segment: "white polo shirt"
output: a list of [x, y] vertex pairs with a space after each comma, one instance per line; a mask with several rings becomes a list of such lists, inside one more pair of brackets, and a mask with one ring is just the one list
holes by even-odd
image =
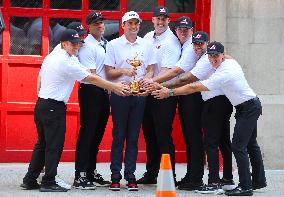
[[198, 59], [198, 58], [194, 50], [192, 42], [192, 37], [186, 41], [182, 46], [182, 51], [181, 56], [179, 60], [176, 64], [176, 66], [180, 68], [186, 73], [192, 70], [196, 63]]
[[87, 77], [90, 73], [80, 63], [77, 57], [71, 56], [64, 50], [57, 50], [57, 53], [52, 53], [46, 56], [42, 64], [39, 74], [41, 78], [41, 85], [38, 97], [46, 99], [50, 98], [59, 101], [63, 101], [67, 103], [73, 88], [76, 80], [80, 81]]
[[[102, 78], [106, 79], [105, 74], [105, 69], [104, 65], [105, 55], [105, 51], [100, 42], [95, 39], [90, 33], [85, 39], [84, 42], [85, 42], [81, 48], [80, 49], [78, 55], [81, 64], [82, 64], [89, 69], [96, 69], [96, 74]], [[81, 83], [85, 83], [87, 82], [83, 82]]]
[[[128, 61], [126, 60], [130, 60], [137, 56], [143, 63], [142, 66], [137, 67], [137, 71], [136, 80], [138, 80], [144, 77], [146, 73], [146, 69], [148, 65], [155, 64], [156, 64], [155, 54], [154, 56], [153, 53], [153, 48], [150, 42], [142, 38], [137, 36], [136, 42], [132, 43], [131, 43], [126, 39], [125, 35], [122, 35], [122, 36], [109, 42], [107, 45], [106, 50], [106, 56], [104, 64], [107, 65], [111, 66], [115, 68], [132, 68], [132, 66], [126, 62]], [[116, 82], [121, 81], [129, 82], [133, 80], [133, 77], [123, 75], [118, 78], [112, 81]]]
[[[203, 54], [197, 62], [195, 66], [190, 72], [196, 77], [200, 80], [205, 80], [209, 78], [215, 71], [215, 70], [210, 63], [207, 54]], [[216, 89], [208, 91], [203, 91], [201, 92], [202, 98], [205, 101], [220, 95], [224, 95], [223, 91], [220, 89]]]
[[60, 51], [60, 50], [64, 50], [61, 48], [61, 43], [60, 43], [56, 45], [50, 53], [51, 54], [52, 53], [56, 53]]
[[252, 89], [250, 87], [245, 77], [241, 67], [235, 60], [231, 59], [226, 59], [216, 70], [211, 76], [209, 79], [200, 82], [210, 90], [220, 89], [224, 92], [225, 96], [229, 99], [231, 103], [235, 106], [256, 97], [256, 95]]
[[170, 29], [169, 27], [166, 31], [159, 36], [155, 35], [154, 31], [149, 32], [143, 37], [148, 40], [152, 43], [152, 44], [154, 48], [155, 54], [157, 61], [157, 65], [155, 69], [155, 73], [154, 76], [156, 76], [160, 73], [161, 67], [169, 68], [173, 68], [175, 66], [179, 59], [181, 54], [181, 46], [179, 41], [177, 38]]

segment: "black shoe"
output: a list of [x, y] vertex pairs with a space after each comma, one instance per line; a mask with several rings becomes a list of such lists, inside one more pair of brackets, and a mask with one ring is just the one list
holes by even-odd
[[120, 181], [118, 180], [112, 180], [112, 182], [109, 187], [109, 190], [114, 191], [120, 191]]
[[143, 177], [137, 180], [136, 183], [139, 184], [157, 184], [157, 177], [155, 177], [151, 176], [146, 173], [144, 173]]
[[222, 189], [225, 191], [229, 191], [234, 189], [238, 186], [234, 183], [233, 179], [227, 179], [221, 178], [219, 183], [222, 185]]
[[238, 188], [237, 186], [234, 190], [228, 191], [225, 192], [225, 195], [230, 196], [251, 196], [253, 195], [253, 191], [252, 189], [246, 190], [245, 190], [238, 186]]
[[86, 173], [84, 172], [80, 172], [80, 175], [74, 179], [73, 187], [77, 189], [86, 190], [92, 190], [96, 189], [96, 186], [92, 183], [94, 182], [92, 182], [86, 178]]
[[97, 173], [96, 169], [94, 172], [95, 173], [92, 173], [86, 177], [90, 180], [88, 181], [94, 182], [92, 183], [97, 185], [95, 186], [108, 186], [112, 183], [109, 181], [104, 180], [101, 174]]
[[222, 186], [220, 183], [210, 183], [212, 184], [205, 185], [201, 187], [197, 190], [195, 192], [203, 194], [217, 194], [219, 195], [224, 193], [224, 189], [223, 191]]
[[190, 181], [189, 177], [189, 173], [186, 173], [186, 174], [181, 180], [176, 182], [176, 186], [178, 186]]
[[267, 185], [267, 183], [265, 182], [263, 183], [252, 183], [253, 190], [261, 189], [266, 187]]
[[22, 189], [27, 190], [33, 190], [41, 188], [40, 187], [40, 186], [37, 182], [31, 183], [23, 182], [20, 186]]
[[66, 192], [69, 190], [67, 189], [62, 187], [56, 184], [49, 184], [51, 185], [47, 184], [49, 185], [42, 184], [40, 187], [39, 191], [42, 192]]
[[136, 179], [129, 179], [127, 185], [127, 186], [128, 191], [138, 191], [138, 186], [136, 182]]
[[200, 187], [202, 187], [204, 185], [202, 181], [200, 182], [189, 182], [179, 185], [178, 188], [179, 190], [194, 191], [200, 189]]

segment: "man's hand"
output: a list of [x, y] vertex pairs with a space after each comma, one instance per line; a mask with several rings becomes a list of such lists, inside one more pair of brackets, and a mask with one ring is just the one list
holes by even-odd
[[142, 90], [144, 91], [140, 91], [140, 92], [135, 95], [137, 96], [144, 96], [144, 97], [149, 95], [151, 92], [146, 91]]
[[143, 90], [148, 91], [146, 92], [151, 92], [162, 88], [163, 86], [160, 84], [156, 82], [153, 82], [153, 83], [145, 85], [143, 88]]
[[138, 81], [140, 87], [143, 87], [149, 84], [152, 84], [153, 83], [153, 79], [151, 78], [142, 78], [144, 79], [140, 79], [139, 82]]
[[170, 89], [166, 88], [167, 87], [163, 87], [160, 89], [156, 90], [151, 93], [154, 97], [155, 98], [160, 99], [164, 99], [169, 97], [170, 95], [169, 96]]
[[120, 96], [129, 96], [131, 93], [129, 86], [129, 85], [124, 84], [123, 82], [118, 82], [120, 83], [114, 83], [112, 90], [114, 93]]
[[121, 70], [124, 76], [125, 75], [131, 77], [136, 75], [137, 74], [135, 69], [133, 68], [120, 68], [123, 70]]

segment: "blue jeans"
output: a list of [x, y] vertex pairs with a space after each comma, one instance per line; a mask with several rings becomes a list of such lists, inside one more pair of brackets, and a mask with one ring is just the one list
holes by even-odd
[[110, 167], [112, 174], [112, 179], [120, 180], [122, 177], [120, 172], [122, 168], [122, 163], [124, 143], [126, 140], [125, 157], [124, 161], [125, 163], [124, 178], [127, 180], [131, 179], [135, 177], [134, 173], [136, 169], [136, 163], [138, 151], [138, 138], [144, 112], [145, 102], [145, 97], [140, 97], [132, 96], [122, 97], [115, 94], [112, 94], [110, 98], [111, 109], [112, 113], [113, 127], [112, 134], [113, 140], [112, 138], [111, 157], [111, 163]]

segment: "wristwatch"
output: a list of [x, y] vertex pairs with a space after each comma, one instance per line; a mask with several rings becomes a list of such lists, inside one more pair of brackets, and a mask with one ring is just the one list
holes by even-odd
[[175, 90], [171, 89], [169, 91], [169, 96], [174, 96], [174, 91]]

